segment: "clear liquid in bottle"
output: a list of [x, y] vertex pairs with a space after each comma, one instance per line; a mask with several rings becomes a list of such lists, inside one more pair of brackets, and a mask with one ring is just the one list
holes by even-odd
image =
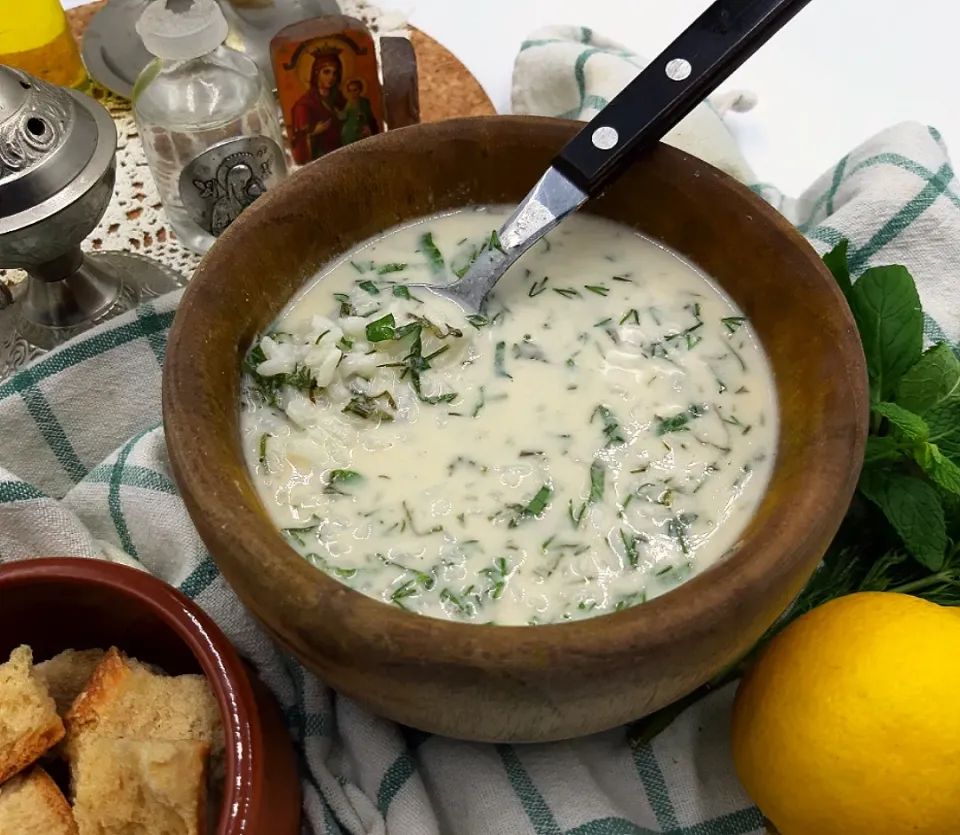
[[[194, 251], [206, 252], [223, 225], [224, 214], [216, 205], [232, 198], [235, 213], [265, 189], [264, 181], [283, 177], [282, 137], [277, 106], [261, 72], [252, 60], [222, 44], [227, 34], [227, 24], [214, 0], [157, 0], [143, 15], [137, 27], [147, 49], [158, 57], [139, 77], [133, 93], [134, 113], [146, 157], [168, 219], [181, 243]], [[255, 138], [261, 147], [272, 147], [271, 163], [264, 169], [260, 158], [255, 171], [248, 172], [242, 195], [230, 194], [234, 182], [227, 183], [228, 167], [210, 172], [210, 180], [195, 180], [198, 192], [208, 197], [213, 207], [198, 223], [198, 199], [190, 182], [183, 184], [183, 172], [214, 146], [243, 137]], [[254, 167], [252, 160], [242, 161], [245, 170]]]

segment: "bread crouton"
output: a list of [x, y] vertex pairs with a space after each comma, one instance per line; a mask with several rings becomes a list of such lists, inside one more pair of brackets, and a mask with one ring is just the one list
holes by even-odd
[[8, 662], [0, 666], [0, 784], [31, 764], [64, 737], [64, 726], [56, 710], [55, 701], [48, 693], [44, 684], [34, 673], [32, 665], [32, 650], [24, 645], [13, 651]]
[[137, 740], [193, 740], [206, 743], [217, 757], [224, 751], [223, 733], [218, 705], [206, 677], [202, 675], [157, 676], [144, 666], [129, 660], [115, 648], [111, 648], [97, 667], [84, 690], [75, 700], [65, 717], [68, 755], [73, 756], [73, 748], [80, 739], [91, 733], [99, 736]]
[[73, 795], [73, 812], [80, 835], [202, 835], [206, 830], [206, 766], [209, 749], [208, 743], [196, 741], [139, 741], [127, 739], [112, 739], [93, 734], [83, 739], [71, 764]]
[[70, 806], [55, 783], [43, 769], [37, 766], [14, 777], [0, 787], [0, 835], [79, 835]]
[[83, 690], [97, 667], [105, 656], [105, 651], [101, 649], [78, 650], [68, 649], [53, 658], [35, 665], [34, 672], [45, 684], [49, 693], [55, 700], [58, 712], [62, 716], [67, 712], [76, 698]]

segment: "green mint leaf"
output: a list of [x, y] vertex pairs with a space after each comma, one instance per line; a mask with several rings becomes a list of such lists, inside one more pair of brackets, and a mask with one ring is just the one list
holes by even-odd
[[[478, 247], [476, 244], [469, 244], [469, 250], [464, 257], [463, 251], [457, 253], [451, 260], [451, 269], [458, 278], [461, 278], [468, 273], [473, 264], [481, 253], [486, 247], [486, 241], [483, 245]], [[464, 239], [460, 244], [466, 244], [468, 239]]]
[[834, 277], [842, 292], [849, 302], [852, 290], [852, 284], [848, 264], [847, 256], [849, 241], [844, 239], [831, 250], [823, 256], [823, 261]]
[[746, 321], [745, 317], [739, 316], [732, 316], [730, 317], [725, 317], [721, 318], [721, 323], [725, 326], [727, 333], [731, 334], [737, 332]]
[[358, 286], [370, 295], [380, 295], [380, 290], [374, 281], [365, 280], [358, 282]]
[[549, 505], [553, 492], [553, 488], [547, 484], [543, 484], [539, 489], [532, 499], [525, 505], [510, 505], [515, 514], [508, 524], [509, 528], [517, 528], [519, 524], [525, 520], [539, 516]]
[[919, 442], [925, 442], [929, 436], [929, 429], [924, 419], [894, 403], [883, 402], [873, 405], [872, 410], [886, 418], [895, 429], [897, 435], [900, 439], [914, 443]]
[[367, 340], [374, 343], [395, 339], [395, 319], [392, 313], [370, 323], [366, 327], [366, 336]]
[[407, 265], [406, 263], [390, 263], [381, 266], [377, 271], [377, 275], [384, 275], [397, 272], [400, 272], [406, 269]]
[[935, 444], [944, 455], [955, 461], [960, 461], [960, 395], [956, 395], [942, 401], [927, 412], [925, 416], [930, 432], [929, 441]]
[[444, 258], [435, 243], [431, 232], [426, 232], [420, 236], [419, 242], [418, 251], [425, 255], [431, 270], [434, 275], [438, 275], [443, 273], [445, 268]]
[[372, 396], [360, 393], [355, 395], [342, 410], [343, 413], [352, 414], [364, 419], [371, 419], [376, 418], [388, 421], [394, 420], [394, 413], [397, 407], [396, 401], [388, 391], [384, 391], [379, 394]]
[[903, 459], [905, 454], [903, 451], [901, 442], [890, 436], [871, 436], [867, 438], [864, 461], [865, 465], [888, 461], [898, 461]]
[[896, 389], [895, 400], [899, 405], [921, 416], [944, 400], [960, 391], [960, 361], [948, 344], [941, 342], [927, 350], [921, 357], [902, 377]]
[[301, 391], [310, 393], [309, 392], [316, 387], [316, 382], [312, 371], [306, 366], [295, 365], [295, 371], [281, 376], [284, 384]]
[[543, 485], [527, 505], [523, 508], [522, 515], [525, 517], [536, 516], [543, 512], [548, 505], [553, 491], [549, 485]]
[[420, 300], [411, 294], [410, 290], [405, 285], [396, 285], [393, 289], [393, 296], [415, 302], [420, 302]]
[[323, 491], [328, 494], [343, 495], [347, 495], [341, 488], [358, 482], [363, 480], [362, 475], [356, 471], [340, 469], [334, 469], [330, 473]]
[[500, 341], [495, 345], [494, 367], [496, 376], [505, 378], [512, 379], [512, 375], [506, 371], [505, 360], [506, 342]]
[[932, 571], [938, 571], [942, 568], [947, 544], [946, 526], [943, 505], [935, 488], [922, 479], [870, 467], [862, 473], [858, 487], [861, 493], [881, 510], [908, 550], [917, 560]]
[[490, 321], [484, 316], [480, 314], [470, 314], [465, 317], [469, 323], [478, 330], [490, 324]]
[[449, 403], [453, 402], [458, 396], [457, 391], [435, 396], [427, 396], [418, 393], [419, 398], [421, 401], [430, 405], [435, 405]]
[[594, 459], [591, 465], [590, 472], [590, 491], [588, 501], [594, 503], [602, 500], [604, 494], [605, 480], [605, 464], [599, 459]]
[[347, 484], [362, 480], [361, 474], [355, 471], [342, 469], [335, 469], [331, 471], [329, 478], [329, 483], [334, 484]]
[[913, 453], [915, 460], [929, 477], [933, 481], [950, 494], [960, 495], [960, 467], [945, 457], [935, 444], [918, 444]]
[[640, 535], [633, 533], [627, 534], [621, 527], [620, 532], [620, 537], [623, 544], [629, 565], [633, 568], [637, 568], [639, 564], [639, 544], [641, 541]]
[[687, 431], [691, 415], [687, 412], [682, 412], [676, 415], [668, 417], [655, 416], [655, 420], [656, 424], [655, 433], [658, 436], [674, 432]]
[[591, 417], [591, 424], [594, 418], [598, 414], [603, 424], [603, 432], [606, 442], [607, 447], [627, 442], [622, 427], [617, 418], [610, 408], [602, 404], [597, 406]]
[[849, 302], [860, 333], [866, 359], [872, 402], [888, 400], [902, 376], [915, 364], [922, 354], [922, 311], [915, 284], [908, 271], [903, 266], [888, 266], [868, 269], [854, 285], [849, 297]]

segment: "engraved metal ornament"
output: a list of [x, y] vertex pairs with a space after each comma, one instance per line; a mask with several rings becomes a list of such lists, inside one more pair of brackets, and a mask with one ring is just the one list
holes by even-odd
[[73, 104], [66, 90], [48, 85], [39, 86], [25, 73], [14, 68], [9, 68], [0, 81], [0, 108], [3, 112], [3, 119], [0, 123], [0, 180], [33, 168], [62, 144], [68, 132], [68, 122], [73, 110]]
[[189, 162], [181, 173], [179, 185], [181, 200], [192, 221], [207, 233], [217, 237], [250, 205], [261, 195], [279, 183], [286, 175], [286, 165], [282, 149], [272, 138], [260, 135], [238, 137], [215, 144]]

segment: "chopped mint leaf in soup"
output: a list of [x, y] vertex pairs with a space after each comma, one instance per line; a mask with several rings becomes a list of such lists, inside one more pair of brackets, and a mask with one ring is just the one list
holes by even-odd
[[367, 325], [365, 331], [367, 340], [373, 343], [396, 339], [395, 330], [395, 318], [393, 314], [387, 314], [387, 315]]
[[594, 459], [590, 469], [590, 493], [588, 501], [594, 503], [602, 500], [604, 494], [606, 470], [605, 465], [598, 459]]
[[603, 404], [597, 406], [594, 415], [599, 417], [603, 425], [603, 433], [606, 440], [606, 446], [610, 446], [625, 443], [626, 439], [621, 425], [611, 409]]
[[722, 322], [729, 333], [736, 333], [746, 321], [745, 317], [740, 316], [736, 317], [725, 317], [720, 320]]
[[496, 344], [495, 349], [494, 363], [496, 376], [512, 379], [512, 375], [507, 372], [505, 366], [506, 343], [501, 341]]
[[528, 292], [528, 297], [533, 298], [545, 291], [549, 277], [545, 276], [541, 280], [533, 282]]
[[420, 236], [418, 251], [424, 255], [428, 262], [431, 272], [434, 276], [441, 275], [445, 269], [445, 261], [440, 251], [434, 242], [432, 232], [427, 232]]
[[385, 275], [393, 273], [401, 272], [407, 269], [407, 263], [391, 263], [380, 266], [377, 270], [377, 275]]

